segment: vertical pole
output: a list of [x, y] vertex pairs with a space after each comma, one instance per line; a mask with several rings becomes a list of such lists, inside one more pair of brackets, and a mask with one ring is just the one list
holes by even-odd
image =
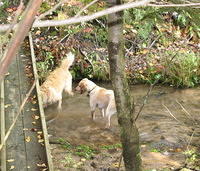
[[[4, 80], [2, 80], [1, 85], [1, 92], [0, 99], [1, 97], [0, 103], [1, 101], [1, 120], [0, 118], [1, 122], [1, 141], [2, 143], [5, 137], [5, 128], [6, 130], [5, 125], [5, 110], [4, 106], [5, 108], [4, 95]], [[6, 171], [6, 145], [4, 145], [1, 151], [1, 171]]]
[[37, 70], [36, 66], [36, 62], [34, 50], [33, 45], [32, 36], [30, 32], [29, 33], [29, 40], [31, 52], [32, 63], [34, 75], [36, 82], [36, 89], [38, 100], [40, 114], [42, 127], [44, 138], [45, 146], [46, 150], [46, 154], [47, 158], [48, 166], [49, 171], [54, 171], [53, 167], [53, 163], [52, 161], [50, 148], [48, 136], [47, 128], [46, 124], [44, 111], [42, 102], [42, 98], [40, 94], [39, 87], [40, 89], [39, 84]]

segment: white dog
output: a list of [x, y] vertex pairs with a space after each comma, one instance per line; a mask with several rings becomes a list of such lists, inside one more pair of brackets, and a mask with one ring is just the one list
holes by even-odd
[[106, 116], [108, 120], [106, 126], [107, 128], [110, 127], [110, 120], [112, 115], [116, 113], [115, 101], [114, 94], [113, 90], [108, 90], [99, 86], [98, 86], [93, 82], [90, 80], [86, 78], [85, 78], [81, 80], [75, 90], [80, 92], [81, 94], [86, 91], [87, 91], [88, 94], [90, 98], [89, 100], [90, 102], [91, 114], [93, 121], [95, 118], [95, 109], [98, 108], [99, 108], [101, 112], [103, 117]]
[[69, 95], [73, 95], [72, 88], [72, 76], [70, 72], [69, 73], [69, 69], [72, 64], [74, 60], [74, 56], [71, 52], [69, 53], [68, 53], [66, 58], [62, 60], [60, 67], [57, 68], [52, 72], [50, 74], [47, 78], [45, 82], [41, 85], [40, 90], [44, 106], [46, 106], [53, 103], [58, 102], [58, 110], [61, 110], [62, 98], [62, 94], [63, 90], [69, 94]]

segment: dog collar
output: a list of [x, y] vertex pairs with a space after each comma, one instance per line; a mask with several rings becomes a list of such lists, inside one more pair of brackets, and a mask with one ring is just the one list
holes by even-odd
[[89, 90], [87, 96], [91, 95], [89, 94], [98, 86], [93, 87], [90, 91]]

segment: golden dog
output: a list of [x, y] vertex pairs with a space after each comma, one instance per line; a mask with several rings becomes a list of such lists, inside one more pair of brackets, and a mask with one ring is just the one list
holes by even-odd
[[90, 104], [91, 112], [91, 116], [94, 121], [95, 117], [95, 112], [96, 108], [99, 108], [103, 117], [106, 116], [107, 118], [107, 122], [106, 127], [109, 128], [110, 126], [110, 120], [112, 115], [116, 113], [116, 109], [115, 102], [114, 94], [113, 90], [108, 90], [95, 84], [95, 83], [90, 80], [86, 78], [85, 78], [81, 80], [75, 90], [81, 93], [81, 94], [85, 92], [85, 90], [88, 94], [90, 98], [89, 100]]
[[49, 104], [55, 103], [58, 102], [58, 110], [61, 110], [62, 98], [62, 94], [63, 90], [69, 94], [69, 95], [73, 95], [72, 88], [72, 76], [70, 72], [69, 73], [69, 69], [72, 64], [74, 60], [74, 56], [71, 52], [69, 53], [68, 53], [66, 58], [62, 60], [60, 67], [57, 68], [52, 72], [50, 74], [47, 78], [45, 82], [41, 85], [40, 90], [44, 106], [46, 106]]

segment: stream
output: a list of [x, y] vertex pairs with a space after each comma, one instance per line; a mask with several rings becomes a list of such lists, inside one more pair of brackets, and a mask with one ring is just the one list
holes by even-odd
[[[150, 94], [142, 111], [136, 123], [139, 130], [141, 146], [141, 152], [143, 163], [143, 167], [146, 169], [160, 169], [167, 168], [173, 170], [182, 167], [185, 161], [185, 157], [182, 152], [188, 148], [199, 147], [200, 127], [200, 117], [199, 113], [200, 109], [200, 87], [188, 89], [176, 89], [171, 87], [159, 86], [155, 86]], [[56, 105], [52, 105], [45, 109], [45, 113], [47, 117], [52, 117], [57, 116], [56, 119], [48, 124], [48, 129], [50, 136], [50, 142], [61, 138], [74, 145], [79, 145], [84, 144], [98, 148], [103, 145], [110, 145], [120, 143], [119, 138], [119, 130], [117, 120], [117, 116], [113, 115], [111, 119], [111, 129], [105, 129], [106, 120], [101, 115], [98, 110], [97, 112], [95, 121], [92, 121], [90, 113], [89, 102], [89, 98], [84, 94], [75, 93], [74, 97], [69, 97], [64, 95], [62, 107], [62, 111], [58, 113]], [[73, 160], [77, 162], [81, 162], [81, 170], [103, 170], [106, 168], [115, 169], [121, 154], [121, 149], [117, 148], [113, 150], [102, 150], [91, 159], [82, 161], [81, 157], [72, 156]], [[67, 149], [62, 148], [60, 144], [51, 144], [55, 170], [73, 170], [76, 166], [67, 167], [66, 159]], [[143, 103], [149, 87], [148, 85], [135, 85], [131, 87], [131, 93], [135, 100], [135, 110], [137, 114]], [[101, 84], [99, 85], [110, 89], [112, 85], [106, 84]], [[123, 162], [122, 164], [122, 171], [123, 169]]]

